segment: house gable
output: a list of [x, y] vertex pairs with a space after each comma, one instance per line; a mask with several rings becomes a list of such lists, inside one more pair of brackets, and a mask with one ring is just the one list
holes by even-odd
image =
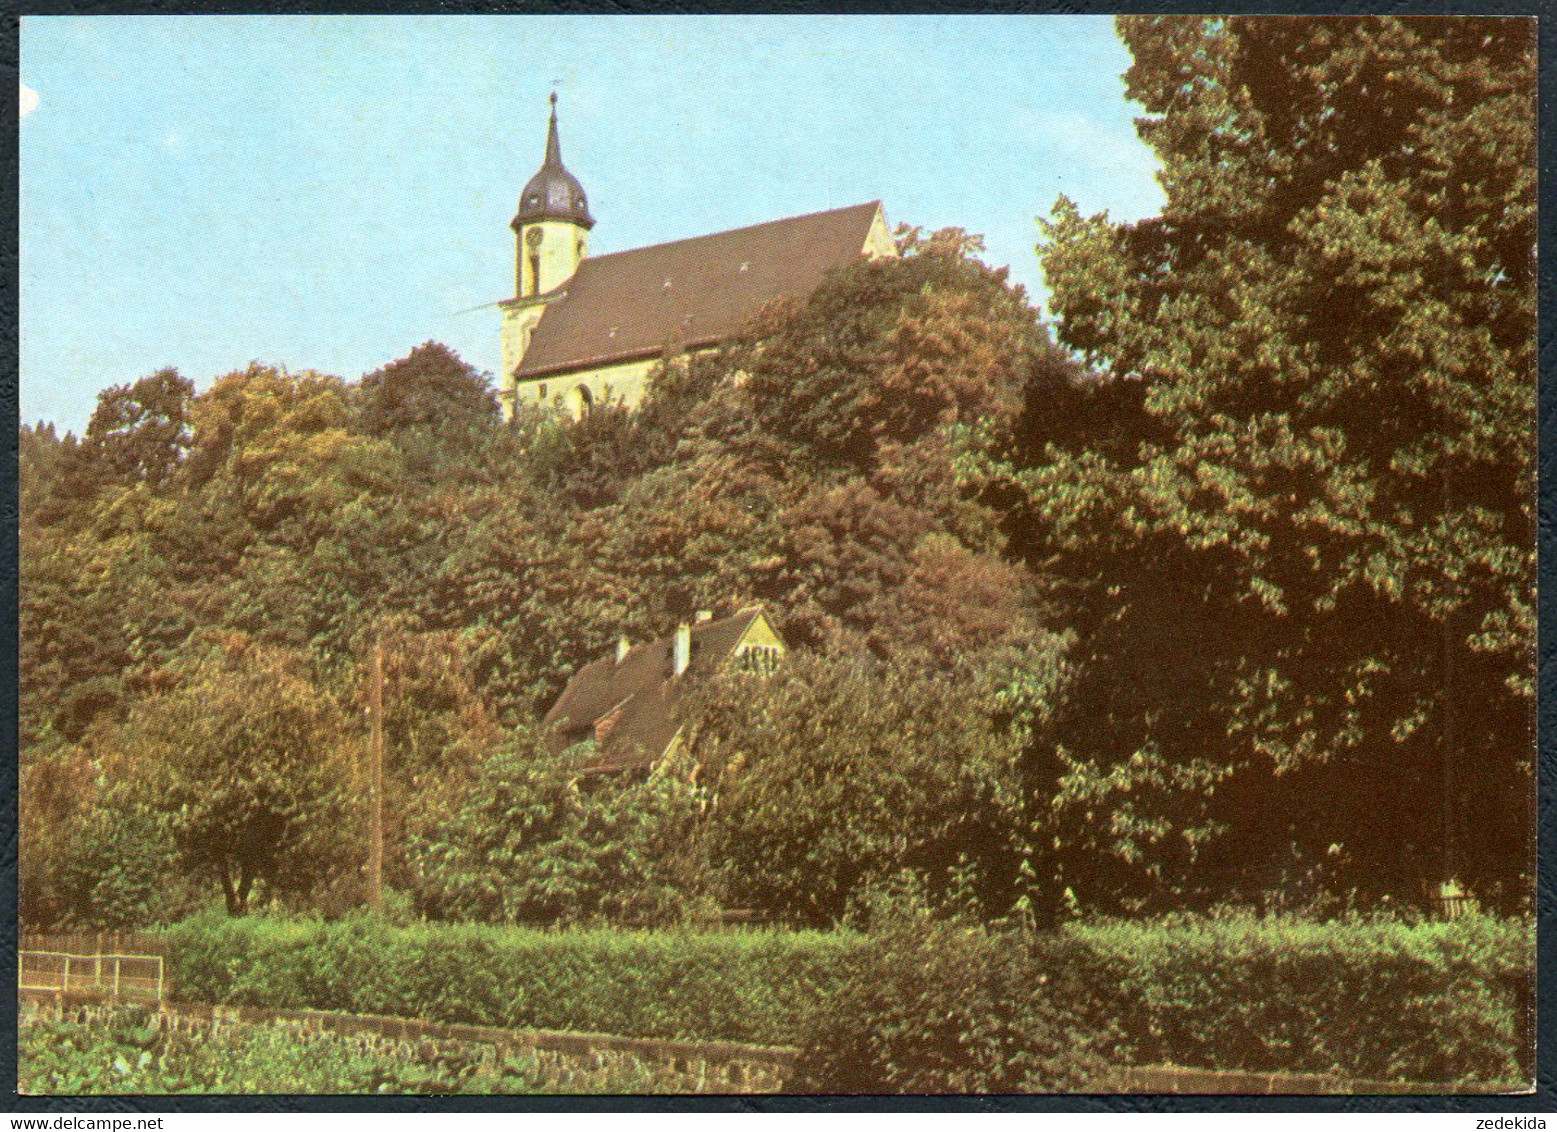
[[732, 649], [731, 657], [741, 667], [764, 671], [772, 671], [787, 648], [784, 642], [763, 613], [759, 612], [752, 620]]

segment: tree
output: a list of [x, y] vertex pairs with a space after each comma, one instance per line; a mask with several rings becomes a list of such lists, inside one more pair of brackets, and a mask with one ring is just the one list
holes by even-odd
[[79, 525], [103, 479], [102, 471], [88, 449], [71, 433], [58, 436], [52, 423], [41, 422], [34, 426], [23, 425], [19, 431], [18, 456], [18, 502], [22, 527], [43, 528]]
[[388, 444], [352, 431], [351, 392], [338, 378], [312, 373], [293, 374], [256, 364], [220, 378], [191, 407], [193, 436], [186, 466], [189, 486], [231, 501], [248, 524], [271, 540], [307, 549], [341, 509], [369, 494], [387, 493], [397, 481], [396, 461]]
[[759, 433], [784, 443], [791, 468], [819, 467], [868, 472], [878, 466], [884, 450], [908, 446], [959, 420], [1009, 421], [1017, 406], [1027, 356], [1046, 347], [1047, 339], [1021, 289], [1008, 286], [1004, 270], [990, 269], [968, 255], [980, 245], [957, 232], [956, 237], [928, 241], [901, 259], [870, 260], [835, 272], [804, 304], [771, 310], [728, 355], [728, 367], [743, 374], [738, 396], [724, 403]]
[[533, 516], [517, 493], [508, 493], [458, 533], [429, 588], [428, 602], [437, 626], [471, 633], [472, 672], [507, 726], [538, 719], [575, 669], [610, 646], [627, 622], [634, 579], [603, 570], [593, 554], [610, 527], [595, 514], [584, 520], [565, 513]]
[[33, 754], [20, 765], [17, 802], [18, 836], [18, 917], [21, 923], [34, 927], [53, 925], [67, 920], [70, 910], [60, 882], [62, 861], [72, 852], [72, 834], [94, 794], [93, 769], [89, 756], [77, 745]]
[[1018, 650], [1045, 635], [1030, 596], [1030, 579], [1021, 567], [990, 553], [976, 553], [946, 534], [931, 534], [920, 541], [909, 555], [906, 575], [898, 586], [880, 594], [863, 609], [868, 645], [879, 657], [918, 661], [946, 672], [976, 672], [998, 653]]
[[57, 896], [64, 911], [63, 922], [72, 926], [100, 929], [140, 928], [163, 919], [178, 889], [170, 842], [159, 816], [133, 803], [121, 790], [109, 790], [101, 803], [91, 806], [71, 825], [57, 865]]
[[936, 893], [946, 890], [959, 868], [972, 868], [987, 911], [1004, 915], [1020, 896], [1015, 885], [1027, 824], [1015, 784], [1016, 750], [977, 685], [849, 657], [829, 659], [791, 654], [776, 673], [766, 678], [734, 670], [705, 684], [684, 709], [691, 733], [685, 758], [709, 793], [708, 858], [723, 868], [727, 901], [789, 920], [823, 926], [838, 920], [872, 891], [909, 870], [923, 874]]
[[499, 405], [488, 380], [447, 346], [428, 340], [404, 357], [362, 377], [358, 392], [361, 428], [373, 436], [428, 426], [439, 432], [457, 431], [495, 422]]
[[85, 433], [85, 448], [120, 484], [144, 481], [156, 486], [174, 472], [189, 449], [188, 409], [194, 394], [193, 383], [169, 367], [127, 386], [113, 386], [99, 395], [98, 403]]
[[433, 914], [457, 919], [545, 924], [609, 921], [639, 923], [675, 921], [695, 904], [702, 875], [692, 828], [696, 814], [693, 791], [686, 783], [669, 777], [638, 779], [583, 778], [580, 773], [593, 751], [588, 744], [555, 754], [537, 734], [519, 729], [483, 765], [460, 810], [446, 826], [414, 841], [422, 906]]
[[634, 412], [619, 404], [606, 403], [576, 422], [552, 417], [538, 423], [527, 459], [530, 465], [528, 472], [538, 491], [544, 492], [553, 503], [573, 509], [588, 510], [616, 502], [626, 484], [641, 470], [636, 454], [639, 433]]
[[349, 768], [348, 732], [341, 712], [300, 670], [297, 657], [232, 638], [214, 655], [194, 660], [178, 688], [140, 702], [117, 734], [105, 742], [105, 762], [113, 777], [138, 784], [139, 805], [165, 822], [181, 868], [220, 887], [229, 914], [244, 915], [258, 885], [271, 897], [303, 893], [341, 867], [337, 840], [343, 831]]
[[1160, 157], [1167, 202], [1160, 218], [1118, 226], [1060, 200], [1040, 250], [1063, 340], [1106, 374], [1128, 422], [1092, 447], [1050, 442], [1004, 480], [1026, 493], [1027, 553], [1066, 579], [1070, 617], [1083, 633], [1049, 771], [1066, 841], [1086, 859], [1111, 854], [1137, 876], [1137, 893], [1182, 891], [1192, 872], [1216, 864], [1309, 870], [1322, 861], [1350, 862], [1340, 884], [1410, 895], [1420, 881], [1458, 875], [1487, 896], [1528, 891], [1533, 769], [1534, 43], [1526, 21], [1125, 17], [1118, 26], [1134, 57], [1126, 88], [1147, 109], [1139, 131]]
[[129, 662], [122, 607], [114, 600], [113, 587], [103, 575], [111, 568], [112, 557], [101, 542], [91, 537], [76, 537], [23, 524], [20, 541], [21, 577], [19, 612], [19, 712], [24, 761], [30, 757], [30, 748], [79, 739], [99, 714], [114, 711], [120, 704], [123, 673]]

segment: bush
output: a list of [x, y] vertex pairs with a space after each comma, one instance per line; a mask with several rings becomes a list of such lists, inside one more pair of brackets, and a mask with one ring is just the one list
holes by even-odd
[[1110, 1066], [1166, 1064], [1255, 1072], [1321, 1073], [1349, 1079], [1434, 1083], [1530, 1081], [1533, 932], [1528, 921], [1474, 918], [1454, 923], [1363, 920], [1316, 922], [1290, 917], [1185, 917], [1076, 926], [1039, 938], [923, 923], [892, 928], [846, 957], [841, 989], [806, 1019], [798, 1087], [837, 1092], [973, 1092], [1098, 1087]]
[[741, 931], [544, 931], [506, 926], [431, 924], [395, 929], [362, 917], [332, 923], [271, 919], [191, 919], [166, 930], [168, 974], [180, 999], [392, 1015], [509, 1027], [604, 1032], [641, 1037], [785, 1044], [796, 1040], [801, 1014], [838, 984], [842, 958], [859, 945], [860, 937], [841, 933]]
[[1362, 1080], [1529, 1082], [1529, 1032], [1533, 931], [1528, 921], [1475, 918], [1455, 923], [1315, 922], [1288, 917], [1183, 918], [1076, 925], [1040, 937], [900, 917], [869, 936], [846, 932], [542, 931], [512, 927], [430, 924], [397, 929], [362, 917], [332, 923], [213, 916], [190, 919], [166, 931], [169, 976], [178, 995], [188, 1000], [396, 1015], [514, 1027], [607, 1032], [633, 1036], [801, 1045], [801, 1087], [817, 1091], [994, 1091], [1068, 1088], [1100, 1068], [1169, 1063], [1213, 1069], [1325, 1073]]
[[1441, 1082], [1530, 1080], [1530, 980], [1534, 969], [1533, 928], [1527, 920], [1478, 917], [1453, 923], [1364, 920], [1317, 922], [1291, 917], [1178, 917], [1146, 922], [1111, 922], [1067, 929], [1063, 937], [1080, 944], [1117, 983], [1120, 1017], [1131, 1020], [1123, 1053], [1133, 1064], [1171, 1063], [1225, 1069], [1324, 1073], [1359, 1079]]
[[715, 799], [708, 823], [708, 858], [726, 868], [725, 900], [791, 921], [818, 927], [835, 923], [869, 892], [903, 870], [915, 870], [938, 882], [967, 861], [978, 862], [986, 904], [1003, 912], [1011, 903], [1024, 826], [1017, 808], [1016, 748], [992, 720], [992, 703], [971, 685], [927, 674], [906, 664], [868, 666], [853, 658], [794, 657], [764, 680], [737, 671], [703, 685], [687, 714], [699, 722], [690, 749]]
[[818, 1002], [805, 1021], [793, 1089], [837, 1093], [971, 1093], [1076, 1091], [1096, 1082], [1103, 1072], [1097, 1032], [1088, 1033], [1065, 991], [1049, 984], [1023, 936], [954, 922], [923, 920], [897, 924], [845, 957], [843, 983], [834, 994]]
[[541, 925], [575, 925], [609, 922], [648, 926], [683, 922], [696, 909], [704, 876], [691, 827], [698, 814], [693, 787], [671, 776], [655, 776], [646, 781], [595, 779], [588, 790], [579, 789], [580, 770], [593, 756], [593, 744], [582, 744], [559, 754], [548, 750], [541, 736], [519, 733], [484, 762], [456, 814], [435, 833], [413, 839], [411, 850], [419, 906], [439, 918]]

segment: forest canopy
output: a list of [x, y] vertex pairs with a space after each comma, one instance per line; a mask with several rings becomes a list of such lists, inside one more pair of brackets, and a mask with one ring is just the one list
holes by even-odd
[[[385, 881], [406, 912], [466, 920], [663, 922], [737, 907], [788, 923], [862, 922], [905, 892], [1043, 923], [1079, 910], [1154, 911], [1235, 901], [1321, 908], [1421, 900], [1453, 878], [1495, 907], [1523, 907], [1532, 873], [1534, 568], [1534, 47], [1519, 21], [1124, 17], [1119, 29], [1135, 60], [1125, 79], [1168, 197], [1161, 216], [1122, 225], [1061, 199], [1041, 228], [1052, 327], [966, 232], [900, 230], [901, 256], [837, 270], [811, 297], [767, 310], [743, 337], [708, 353], [664, 359], [641, 408], [600, 405], [579, 421], [538, 409], [504, 423], [487, 377], [433, 341], [355, 381], [255, 364], [201, 391], [171, 368], [105, 391], [82, 438], [27, 426], [20, 433], [22, 918], [26, 924], [143, 925], [210, 903], [344, 913], [365, 900], [368, 660], [384, 656]], [[687, 774], [620, 780], [582, 775], [587, 751], [554, 752], [538, 722], [572, 673], [618, 640], [663, 638], [698, 608], [725, 613], [755, 603], [769, 611], [792, 650], [777, 674], [715, 673], [688, 696]]]

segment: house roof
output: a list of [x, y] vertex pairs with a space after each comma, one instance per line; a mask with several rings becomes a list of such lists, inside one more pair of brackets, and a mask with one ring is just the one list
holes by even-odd
[[808, 295], [819, 286], [828, 270], [860, 258], [880, 203], [875, 202], [785, 219], [720, 233], [585, 259], [557, 297], [547, 304], [516, 374], [521, 380], [655, 356], [670, 342], [688, 348], [711, 345], [737, 335], [763, 306], [776, 298]]
[[[620, 662], [613, 654], [590, 663], [578, 671], [543, 720], [552, 733], [555, 750], [594, 736], [596, 724], [609, 717], [609, 739], [603, 742], [590, 770], [618, 770], [647, 766], [664, 753], [682, 726], [675, 710], [687, 680], [673, 676], [673, 638], [664, 638], [634, 646]], [[729, 657], [763, 610], [755, 605], [721, 619], [691, 625], [691, 653], [687, 673], [706, 672]]]

